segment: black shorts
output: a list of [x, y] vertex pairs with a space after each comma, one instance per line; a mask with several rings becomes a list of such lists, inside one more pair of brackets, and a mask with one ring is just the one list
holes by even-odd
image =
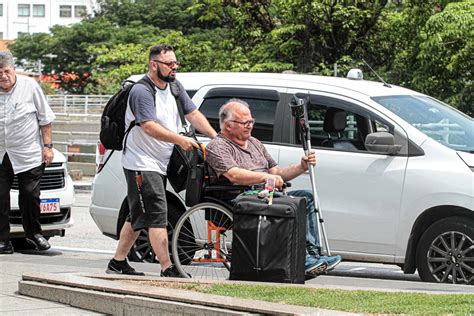
[[[136, 231], [147, 228], [166, 228], [167, 224], [167, 204], [165, 186], [166, 188], [166, 180], [165, 176], [153, 171], [137, 171], [129, 170], [124, 168], [124, 171], [127, 183], [127, 198], [130, 210], [130, 213], [126, 220], [131, 223], [133, 230]], [[141, 176], [141, 185], [139, 180]]]

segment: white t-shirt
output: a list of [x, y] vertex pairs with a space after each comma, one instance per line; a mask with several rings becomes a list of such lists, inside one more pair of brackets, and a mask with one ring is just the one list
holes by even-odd
[[[170, 84], [163, 90], [156, 88], [155, 103], [148, 87], [142, 84], [136, 84], [132, 89], [129, 96], [125, 120], [127, 128], [134, 119], [138, 125], [142, 122], [153, 120], [170, 131], [177, 133], [182, 132], [182, 125], [177, 107], [176, 101], [170, 90]], [[130, 131], [125, 143], [122, 158], [122, 163], [123, 167], [130, 170], [145, 171], [155, 171], [165, 175], [174, 144], [172, 143], [161, 141], [146, 134], [144, 130], [139, 126], [134, 126]], [[183, 86], [180, 84], [180, 99], [183, 106], [184, 115], [191, 112], [197, 108], [187, 94]]]

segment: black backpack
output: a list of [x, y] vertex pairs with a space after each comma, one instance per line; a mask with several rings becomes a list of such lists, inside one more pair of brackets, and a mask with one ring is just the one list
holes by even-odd
[[123, 149], [124, 138], [135, 124], [135, 120], [131, 122], [127, 130], [125, 132], [125, 114], [127, 109], [128, 97], [132, 88], [136, 84], [142, 84], [146, 86], [150, 92], [155, 97], [154, 89], [149, 81], [143, 78], [136, 82], [125, 80], [122, 84], [122, 89], [112, 96], [107, 103], [102, 114], [101, 118], [100, 141], [105, 148], [119, 151]]
[[[147, 78], [143, 78], [136, 82], [129, 80], [125, 80], [122, 84], [122, 89], [111, 97], [104, 108], [101, 118], [100, 141], [106, 149], [111, 149], [112, 151], [103, 164], [99, 167], [98, 172], [102, 170], [114, 152], [123, 150], [125, 145], [128, 134], [135, 125], [135, 121], [132, 121], [126, 131], [125, 128], [125, 116], [128, 104], [128, 98], [132, 87], [136, 84], [141, 84], [145, 85], [153, 96], [153, 100], [155, 100], [155, 90], [151, 81]], [[178, 98], [180, 91], [179, 85], [175, 82], [170, 82], [170, 89], [177, 102], [180, 102]]]

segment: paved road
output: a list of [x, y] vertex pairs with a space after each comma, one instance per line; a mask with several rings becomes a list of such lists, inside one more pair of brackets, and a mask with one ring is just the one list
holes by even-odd
[[[55, 237], [50, 240], [54, 250], [64, 253], [72, 252], [88, 254], [92, 257], [95, 254], [102, 254], [110, 258], [118, 242], [101, 234], [101, 233], [95, 224], [89, 213], [90, 194], [86, 192], [76, 193], [76, 202], [73, 209], [73, 216], [76, 224], [71, 229], [67, 230], [65, 237]], [[342, 262], [332, 274], [333, 275], [349, 276], [398, 280], [419, 281], [418, 275], [405, 275], [398, 266], [390, 265], [363, 263], [358, 263]], [[317, 279], [309, 282], [308, 283], [317, 282]]]

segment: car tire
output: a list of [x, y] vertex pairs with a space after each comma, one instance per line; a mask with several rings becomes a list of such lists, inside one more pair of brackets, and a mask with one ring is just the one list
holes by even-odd
[[474, 243], [474, 220], [470, 218], [457, 216], [442, 219], [434, 223], [424, 232], [419, 241], [416, 253], [417, 266], [420, 277], [423, 281], [441, 283], [470, 284], [474, 284]]
[[[158, 263], [150, 242], [149, 237], [148, 231], [146, 229], [142, 229], [139, 235], [132, 248], [128, 254], [128, 260], [135, 262], [139, 262]], [[175, 227], [181, 215], [180, 211], [174, 204], [168, 204], [168, 223], [167, 228], [169, 244], [169, 251], [171, 255], [171, 245], [172, 235]], [[121, 206], [117, 223], [117, 238], [119, 238], [121, 230], [124, 224], [126, 219], [129, 212], [129, 208], [127, 199], [125, 198]]]

